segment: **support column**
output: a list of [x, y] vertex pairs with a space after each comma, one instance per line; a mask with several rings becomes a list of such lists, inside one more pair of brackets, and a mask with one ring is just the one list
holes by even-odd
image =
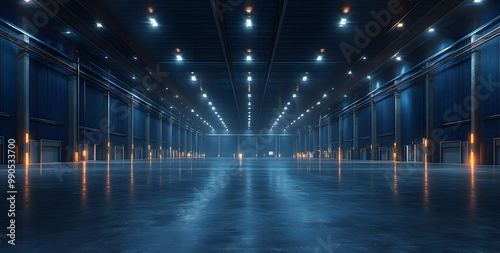
[[356, 159], [360, 159], [359, 156], [359, 135], [358, 131], [359, 125], [358, 126], [359, 121], [359, 117], [358, 112], [356, 109], [353, 113], [353, 144], [354, 150], [353, 159], [358, 160]]
[[178, 125], [178, 132], [176, 133], [178, 136], [178, 143], [176, 148], [178, 153], [178, 157], [181, 157], [181, 131], [182, 127], [180, 123]]
[[195, 141], [195, 155], [197, 159], [198, 157], [199, 152], [198, 143], [198, 132], [196, 132], [195, 137], [196, 138]]
[[318, 136], [319, 152], [319, 158], [323, 157], [322, 156], [322, 128], [321, 124], [322, 122], [322, 118], [321, 114], [319, 118], [318, 129]]
[[[430, 163], [434, 163], [434, 149], [435, 145], [433, 140], [434, 122], [433, 118], [434, 116], [433, 112], [434, 108], [434, 74], [428, 72], [425, 77], [425, 124], [426, 133], [425, 137], [427, 141], [426, 152], [426, 161]], [[429, 63], [427, 63], [425, 67], [429, 67]]]
[[[78, 122], [79, 104], [79, 91], [78, 74], [70, 73], [68, 79], [68, 120], [67, 124], [68, 144], [69, 149], [67, 151], [68, 153], [65, 160], [67, 162], [75, 162], [79, 160], [77, 154], [80, 154], [78, 148], [78, 138], [79, 126]], [[72, 64], [78, 71], [79, 68], [79, 64]], [[78, 56], [74, 56], [73, 58], [78, 58]]]
[[172, 152], [174, 147], [173, 146], [173, 122], [171, 121], [170, 120], [169, 136], [169, 157], [173, 157], [173, 153]]
[[378, 160], [378, 153], [377, 134], [377, 117], [376, 102], [372, 100], [370, 103], [371, 121], [371, 135], [370, 133], [371, 141], [371, 154], [372, 160]]
[[332, 157], [332, 146], [331, 139], [332, 135], [331, 137], [332, 132], [331, 123], [331, 119], [328, 119], [328, 143], [327, 141], [328, 145], [328, 155], [330, 160]]
[[401, 144], [402, 146], [401, 137], [401, 94], [399, 90], [395, 90], [394, 92], [395, 110], [395, 117], [394, 115], [395, 123], [395, 132], [394, 130], [395, 136], [395, 143], [394, 147], [395, 149], [394, 151], [397, 157], [393, 158], [397, 161], [401, 161], [401, 151], [402, 149]]
[[[475, 48], [472, 52], [471, 59], [471, 122], [471, 133], [473, 136], [470, 141], [471, 145], [471, 157], [474, 164], [481, 164], [481, 98], [481, 52], [479, 48]], [[479, 38], [479, 35], [475, 35], [471, 37], [472, 43]]]
[[191, 128], [190, 135], [190, 150], [191, 156], [193, 156], [195, 152], [194, 153], [193, 142], [193, 131]]
[[151, 133], [150, 135], [151, 129], [151, 114], [149, 110], [146, 113], [146, 119], [145, 117], [146, 122], [146, 126], [145, 143], [147, 152], [146, 154], [149, 160], [151, 158], [150, 154], [151, 150]]
[[163, 130], [162, 132], [163, 126], [163, 119], [160, 115], [159, 121], [158, 134], [158, 146], [160, 158], [163, 158], [163, 139], [162, 141], [163, 135]]
[[106, 160], [111, 160], [110, 153], [111, 144], [110, 141], [110, 106], [111, 101], [110, 100], [110, 92], [106, 91], [104, 95], [104, 104], [103, 112], [104, 110], [103, 117], [103, 159]]
[[130, 102], [128, 106], [128, 123], [127, 142], [127, 158], [130, 159], [134, 159], [134, 135], [133, 137], [134, 129], [134, 123], [133, 125], [134, 119], [134, 106], [133, 102]]
[[188, 152], [187, 146], [188, 148], [187, 137], [187, 128], [185, 128], [184, 131], [184, 155], [187, 156], [187, 150]]
[[343, 156], [343, 151], [342, 153], [343, 147], [343, 134], [344, 130], [343, 129], [343, 115], [340, 115], [339, 118], [339, 148], [340, 154], [339, 159], [343, 159], [345, 157], [341, 157]]
[[[17, 94], [17, 142], [16, 144], [18, 148], [18, 158], [17, 160], [18, 164], [25, 164], [29, 163], [29, 103], [30, 99], [29, 90], [30, 85], [29, 82], [29, 54], [27, 50], [21, 48], [18, 52], [18, 71]], [[22, 36], [22, 40], [29, 43], [29, 36]], [[25, 140], [28, 139], [28, 142]]]

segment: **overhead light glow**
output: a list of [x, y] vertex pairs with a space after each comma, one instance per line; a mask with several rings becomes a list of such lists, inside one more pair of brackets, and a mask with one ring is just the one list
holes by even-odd
[[197, 80], [196, 76], [191, 76], [191, 80], [193, 81], [197, 81]]
[[367, 79], [371, 79], [371, 76], [367, 76]]
[[207, 103], [211, 106], [212, 104], [212, 102]]
[[317, 104], [318, 105], [320, 105], [322, 103], [318, 101]]
[[327, 94], [325, 94], [324, 93], [323, 98], [326, 98], [327, 96]]
[[102, 28], [103, 27], [102, 23], [96, 23], [96, 25], [98, 28]]
[[246, 20], [246, 27], [252, 27], [253, 24], [251, 19], [249, 18], [247, 19]]
[[298, 96], [295, 94], [293, 94], [293, 98], [296, 98]]
[[398, 22], [397, 27], [402, 28], [404, 25], [404, 23], [399, 23]]
[[403, 59], [399, 56], [397, 57], [396, 58], [397, 61], [401, 61]]
[[249, 75], [247, 79], [249, 82], [252, 81], [252, 77], [250, 76]]
[[431, 28], [427, 31], [431, 32], [435, 32], [435, 29], [433, 28]]
[[323, 59], [323, 57], [322, 56], [318, 56], [317, 59], [317, 61], [322, 61]]
[[352, 71], [350, 71], [349, 70], [348, 75], [352, 75]]
[[341, 27], [345, 26], [347, 23], [347, 19], [343, 18], [342, 18], [339, 25]]
[[183, 60], [182, 56], [178, 55], [176, 57], [177, 61], [183, 61]]
[[246, 12], [250, 14], [252, 12], [253, 8], [251, 7], [247, 7], [246, 10]]
[[287, 101], [287, 105], [290, 105], [292, 103], [288, 102]]
[[150, 22], [153, 27], [158, 27], [158, 25], [157, 21], [153, 18], [149, 18]]
[[306, 76], [304, 76], [302, 80], [303, 82], [304, 80], [304, 82], [308, 80], [308, 77]]
[[251, 61], [252, 59], [252, 57], [251, 56], [247, 56], [246, 59], [247, 61]]
[[205, 98], [207, 98], [207, 94], [204, 93], [203, 96]]
[[213, 107], [212, 106], [212, 110], [215, 110], [217, 108]]
[[248, 97], [251, 98], [251, 94], [248, 94]]

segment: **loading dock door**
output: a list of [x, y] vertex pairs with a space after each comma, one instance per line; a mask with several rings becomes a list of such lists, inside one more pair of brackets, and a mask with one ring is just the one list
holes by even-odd
[[118, 160], [123, 160], [124, 154], [123, 146], [115, 146], [115, 155], [116, 155], [115, 159]]
[[380, 150], [380, 160], [383, 161], [388, 161], [388, 148], [386, 147], [381, 147]]
[[449, 141], [447, 142], [441, 142], [440, 145], [441, 163], [449, 163], [460, 164], [462, 159], [461, 145], [461, 141]]
[[42, 140], [40, 141], [41, 153], [41, 163], [46, 163], [59, 162], [61, 161], [60, 156], [61, 146], [61, 142], [59, 141], [47, 140]]

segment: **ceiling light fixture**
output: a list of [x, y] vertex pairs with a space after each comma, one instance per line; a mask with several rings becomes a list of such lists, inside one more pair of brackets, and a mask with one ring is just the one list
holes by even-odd
[[246, 21], [246, 27], [252, 27], [253, 25], [252, 20], [249, 18], [247, 18]]
[[149, 20], [152, 26], [154, 27], [158, 27], [158, 25], [157, 21], [153, 18], [149, 18]]
[[347, 19], [343, 18], [342, 18], [340, 22], [339, 27], [342, 27], [346, 25], [347, 23]]

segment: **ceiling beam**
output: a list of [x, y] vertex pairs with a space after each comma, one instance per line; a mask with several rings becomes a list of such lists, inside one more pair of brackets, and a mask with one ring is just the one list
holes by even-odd
[[[456, 8], [463, 4], [465, 0], [443, 0], [432, 9], [424, 16], [395, 41], [388, 46], [361, 69], [350, 79], [343, 83], [340, 87], [336, 88], [333, 94], [329, 97], [329, 101], [339, 101], [344, 94], [369, 75], [385, 62], [385, 61], [393, 56], [397, 53], [409, 43], [410, 43], [422, 33], [426, 31], [433, 24], [439, 21]], [[316, 117], [332, 104], [330, 103], [322, 103], [316, 111], [309, 117]], [[338, 76], [334, 76], [330, 75], [326, 80], [322, 87], [328, 87], [332, 86], [331, 81], [338, 79]], [[304, 122], [308, 122], [306, 119]]]
[[234, 82], [234, 77], [228, 41], [225, 23], [224, 20], [222, 4], [221, 0], [210, 0], [210, 2], [212, 9], [216, 25], [224, 55], [230, 81], [233, 93], [238, 119], [239, 124], [241, 125], [241, 119], [237, 96], [236, 92], [236, 88]]
[[[137, 80], [145, 80], [160, 79], [163, 85], [167, 84], [170, 91], [176, 94], [186, 105], [199, 111], [186, 97], [182, 96], [177, 87], [167, 75], [153, 73], [153, 78], [148, 72], [148, 70], [157, 70], [156, 64], [136, 46], [128, 36], [123, 32], [118, 24], [112, 19], [96, 4], [91, 0], [83, 0], [78, 2], [80, 6], [92, 15], [98, 14], [105, 25], [102, 30], [106, 30], [116, 36], [118, 31], [118, 37], [124, 44], [128, 46], [131, 52], [136, 54], [144, 62], [144, 66], [138, 66], [138, 64], [132, 63], [130, 57], [125, 56], [123, 52], [117, 49], [112, 43], [101, 36], [93, 29], [66, 6], [61, 4], [55, 13], [45, 5], [48, 4], [40, 0], [33, 1], [41, 8], [52, 15], [62, 23], [68, 26], [80, 36], [112, 59], [125, 70], [136, 76]], [[190, 112], [185, 107], [163, 89], [153, 89], [153, 91], [163, 98], [189, 118]], [[143, 90], [145, 83], [137, 84], [133, 82], [126, 82], [130, 87], [138, 91]], [[205, 126], [198, 117], [192, 117], [194, 122], [198, 123], [198, 127]]]
[[285, 16], [286, 8], [289, 0], [280, 0], [279, 3], [277, 12], [275, 18], [273, 33], [271, 44], [271, 50], [268, 58], [268, 62], [265, 79], [265, 84], [262, 93], [262, 97], [260, 105], [259, 110], [257, 121], [257, 126], [260, 122], [260, 118], [265, 98], [267, 90], [269, 80], [272, 69], [273, 64], [279, 40], [279, 38], [283, 24]]

